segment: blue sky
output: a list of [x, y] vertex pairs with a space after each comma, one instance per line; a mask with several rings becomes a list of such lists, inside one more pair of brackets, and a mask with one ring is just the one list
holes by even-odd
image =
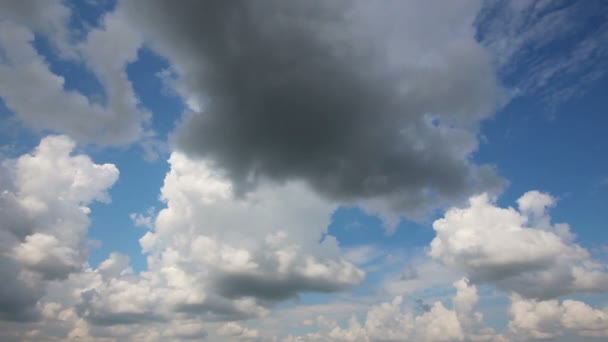
[[226, 5], [209, 2], [117, 1], [29, 1], [0, 4], [0, 188], [1, 276], [11, 281], [0, 293], [0, 323], [2, 340], [168, 340], [345, 341], [416, 340], [443, 341], [602, 340], [608, 336], [607, 210], [608, 196], [608, 98], [608, 6], [601, 1], [572, 1], [352, 2], [321, 4], [267, 2]]

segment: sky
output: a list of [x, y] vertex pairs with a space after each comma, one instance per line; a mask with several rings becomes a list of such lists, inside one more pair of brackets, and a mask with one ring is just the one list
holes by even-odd
[[0, 2], [0, 278], [0, 340], [7, 341], [602, 341], [608, 339], [608, 133], [608, 3], [601, 0], [442, 1], [438, 0], [376, 1], [351, 0], [319, 1], [10, 0]]

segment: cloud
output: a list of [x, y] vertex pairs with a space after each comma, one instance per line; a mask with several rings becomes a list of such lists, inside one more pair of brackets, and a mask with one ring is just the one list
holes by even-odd
[[[329, 236], [318, 242], [326, 232], [334, 206], [321, 198], [300, 183], [279, 184], [271, 183], [261, 185], [245, 198], [235, 197], [231, 189], [232, 183], [203, 161], [191, 159], [175, 151], [169, 159], [170, 167], [160, 194], [167, 207], [157, 213], [153, 227], [140, 240], [143, 252], [147, 255], [148, 270], [137, 276], [121, 270], [127, 264], [115, 256], [93, 271], [94, 279], [81, 288], [80, 314], [95, 325], [136, 324], [169, 320], [178, 314], [190, 317], [202, 317], [209, 321], [233, 321], [267, 314], [267, 308], [279, 301], [296, 297], [303, 292], [333, 292], [346, 289], [362, 280], [365, 273], [343, 258], [334, 238]], [[285, 202], [285, 198], [298, 198], [293, 202]], [[118, 276], [110, 277], [107, 270], [114, 270], [110, 273]]]
[[51, 41], [57, 53], [66, 58], [74, 58], [76, 53], [71, 43], [74, 38], [72, 33], [68, 28], [68, 24], [71, 14], [70, 9], [61, 2], [50, 2], [42, 0], [9, 0], [3, 2], [0, 6], [1, 10], [0, 19], [11, 21], [18, 25], [28, 27], [47, 36]]
[[386, 293], [393, 295], [403, 294], [412, 295], [428, 289], [438, 288], [442, 288], [454, 282], [458, 279], [462, 277], [462, 273], [454, 270], [426, 256], [422, 257], [409, 258], [396, 261], [397, 269], [391, 271], [390, 269], [383, 272], [386, 274], [382, 288]]
[[71, 273], [79, 270], [82, 265], [82, 257], [78, 255], [79, 251], [63, 245], [55, 236], [41, 233], [35, 233], [26, 237], [24, 241], [14, 248], [14, 256], [20, 263], [29, 269], [37, 271], [50, 279], [62, 278]]
[[250, 191], [262, 178], [282, 182], [300, 179], [331, 200], [360, 201], [376, 211], [402, 214], [419, 212], [481, 189], [496, 189], [501, 183], [491, 166], [471, 163], [470, 157], [477, 147], [477, 124], [495, 110], [501, 94], [487, 53], [474, 39], [473, 20], [479, 8], [477, 1], [452, 3], [417, 1], [402, 4], [397, 2], [290, 2], [272, 1], [241, 3], [183, 1], [179, 3], [124, 1], [120, 8], [150, 43], [151, 48], [169, 59], [178, 78], [172, 81], [188, 103], [195, 102], [201, 111], [186, 116], [174, 135], [176, 146], [187, 155], [206, 158], [225, 171], [239, 195]]
[[106, 190], [118, 179], [118, 171], [113, 164], [95, 164], [85, 155], [71, 155], [75, 145], [73, 141], [64, 136], [50, 136], [43, 139], [33, 152], [22, 156], [15, 160], [3, 160], [2, 171], [9, 175], [9, 181], [2, 185], [0, 197], [0, 245], [4, 253], [0, 258], [0, 273], [5, 282], [0, 291], [0, 317], [7, 319], [34, 319], [37, 315], [37, 302], [43, 294], [47, 282], [66, 279], [69, 275], [82, 270], [86, 263], [87, 253], [88, 204], [94, 201], [109, 201]]
[[135, 226], [149, 228], [149, 229], [153, 228], [155, 215], [155, 208], [153, 207], [149, 207], [146, 211], [145, 213], [130, 213], [129, 217]]
[[[502, 79], [516, 90], [514, 95], [530, 95], [538, 97], [555, 106], [581, 94], [604, 75], [607, 69], [606, 59], [608, 52], [606, 45], [608, 41], [608, 7], [601, 1], [592, 1], [583, 2], [569, 1], [487, 1], [477, 20], [478, 34], [481, 43], [489, 49], [497, 65]], [[561, 53], [554, 53], [558, 48]]]
[[551, 339], [566, 334], [589, 337], [608, 337], [608, 310], [595, 309], [583, 302], [574, 300], [566, 300], [562, 301], [554, 300], [542, 301], [526, 299], [517, 295], [512, 295], [511, 300], [509, 329], [517, 336], [523, 339]]
[[[102, 16], [98, 26], [78, 37], [69, 30], [70, 10], [63, 2], [13, 1], [0, 4], [0, 92], [4, 104], [27, 125], [39, 131], [63, 132], [71, 136], [46, 136], [33, 152], [0, 164], [0, 340], [168, 341], [173, 340], [275, 340], [297, 331], [305, 335], [285, 337], [285, 341], [500, 341], [577, 335], [602, 338], [608, 334], [608, 313], [579, 301], [545, 299], [577, 292], [607, 290], [607, 269], [578, 244], [568, 225], [553, 223], [547, 210], [557, 204], [554, 197], [534, 190], [521, 196], [515, 209], [498, 207], [491, 194], [503, 183], [492, 166], [474, 163], [480, 124], [504, 102], [495, 67], [504, 73], [512, 59], [544, 33], [554, 33], [570, 14], [536, 4], [512, 9], [518, 13], [549, 11], [530, 34], [509, 33], [503, 42], [491, 26], [481, 38], [475, 28], [481, 1], [449, 2], [415, 0], [408, 2], [339, 1], [179, 2], [150, 1], [121, 1], [114, 12]], [[96, 164], [87, 156], [74, 153], [76, 142], [118, 145], [139, 141], [152, 158], [162, 146], [148, 129], [150, 115], [139, 103], [125, 69], [145, 43], [172, 64], [160, 76], [191, 107], [173, 134], [174, 149], [160, 195], [163, 206], [130, 216], [134, 224], [148, 228], [139, 242], [148, 267], [135, 273], [128, 255], [112, 253], [95, 268], [87, 264], [90, 202], [110, 202], [108, 191], [120, 174], [113, 164]], [[471, 197], [468, 206], [451, 208], [432, 225], [437, 234], [428, 250], [428, 258], [404, 262], [373, 245], [343, 248], [327, 229], [337, 204], [355, 204], [382, 216], [391, 228], [402, 215], [414, 215], [438, 207], [459, 205], [460, 200], [484, 191], [490, 193]], [[535, 91], [552, 82], [561, 72], [585, 74], [589, 80], [598, 75], [578, 68], [587, 59], [606, 54], [597, 40], [583, 39], [572, 54], [552, 66], [532, 63], [533, 72], [519, 87]], [[65, 79], [54, 72], [33, 44], [38, 35], [48, 38], [57, 58], [84, 66], [96, 76], [103, 89], [103, 100], [65, 88]], [[488, 283], [512, 293], [508, 337], [485, 326], [476, 285]], [[352, 293], [312, 305], [299, 303], [299, 296], [308, 293], [336, 294], [364, 282], [366, 270], [384, 282], [380, 289], [363, 286]], [[448, 283], [457, 290], [450, 303], [428, 299], [429, 292]], [[496, 51], [505, 52], [506, 61], [492, 59]], [[414, 311], [404, 308], [408, 293]]]
[[244, 327], [235, 322], [228, 322], [217, 329], [217, 334], [221, 336], [226, 336], [238, 340], [254, 340], [259, 337], [259, 333], [257, 330]]
[[[39, 131], [49, 130], [68, 135], [79, 142], [117, 145], [126, 144], [152, 135], [143, 128], [150, 119], [150, 114], [139, 108], [139, 103], [126, 74], [126, 64], [137, 59], [137, 52], [142, 43], [140, 36], [117, 14], [109, 14], [103, 17], [101, 26], [90, 31], [82, 43], [69, 36], [68, 25], [71, 10], [57, 2], [28, 1], [13, 1], [2, 3], [0, 14], [0, 50], [3, 57], [0, 61], [0, 76], [4, 81], [0, 86], [0, 96], [8, 108], [27, 126]], [[58, 56], [72, 63], [81, 63], [92, 71], [103, 87], [106, 103], [102, 104], [92, 101], [91, 94], [85, 94], [72, 90], [65, 90], [65, 78], [52, 72], [45, 58], [33, 46], [36, 33], [49, 38]]]
[[608, 275], [604, 266], [592, 260], [590, 254], [587, 250], [573, 242], [574, 237], [566, 223], [553, 224], [546, 210], [556, 202], [550, 195], [530, 190], [518, 200], [519, 209], [497, 207], [486, 194], [471, 197], [468, 208], [450, 208], [442, 218], [435, 221], [433, 227], [437, 233], [430, 246], [429, 255], [447, 266], [466, 273], [473, 282], [490, 282], [505, 290], [513, 291], [528, 297], [547, 298], [582, 291], [605, 291], [608, 287]]
[[[229, 180], [203, 161], [191, 159], [176, 151], [169, 159], [170, 167], [160, 194], [166, 206], [155, 214], [150, 229], [140, 241], [149, 267], [136, 275], [131, 267], [128, 256], [114, 252], [96, 268], [87, 267], [83, 259], [76, 270], [69, 268], [74, 255], [61, 239], [36, 238], [27, 248], [42, 247], [46, 249], [26, 253], [18, 247], [20, 263], [7, 264], [54, 276], [55, 281], [47, 281], [35, 295], [26, 293], [22, 299], [32, 299], [29, 307], [40, 312], [36, 325], [23, 325], [13, 333], [19, 339], [34, 336], [92, 340], [119, 339], [160, 341], [170, 339], [199, 339], [209, 335], [227, 340], [236, 338], [251, 339], [262, 338], [259, 330], [244, 326], [241, 320], [268, 317], [271, 308], [280, 301], [296, 297], [303, 292], [334, 292], [344, 290], [362, 281], [365, 273], [341, 256], [341, 250], [332, 236], [327, 235], [327, 228], [335, 205], [322, 198], [301, 183], [293, 182], [283, 184], [269, 183], [261, 184], [246, 197], [234, 197]], [[31, 161], [29, 156], [22, 157], [14, 165], [30, 165], [29, 171], [22, 168], [13, 174], [22, 176], [28, 192], [44, 198], [64, 198], [72, 203], [80, 203], [79, 213], [86, 216], [87, 210], [81, 201], [108, 200], [105, 190], [110, 184], [114, 166], [92, 164], [87, 156], [69, 156], [74, 143], [65, 137], [50, 137], [43, 141]], [[55, 179], [35, 179], [35, 166], [44, 166], [63, 171], [47, 172]], [[7, 299], [20, 300], [18, 289], [23, 288], [20, 282], [13, 288], [4, 287], [12, 294]], [[63, 227], [52, 236], [74, 234], [70, 227]], [[13, 307], [26, 308], [27, 301], [13, 303]], [[79, 165], [78, 172], [65, 166], [71, 163]], [[31, 208], [41, 208], [42, 204], [32, 201]], [[299, 201], [286, 202], [284, 198], [297, 198]], [[23, 236], [35, 236], [36, 229]], [[99, 173], [86, 169], [87, 165]]]
[[468, 283], [465, 278], [453, 283], [457, 291], [455, 296], [452, 300], [453, 310], [449, 310], [439, 301], [429, 306], [429, 310], [416, 316], [410, 312], [403, 311], [402, 306], [403, 298], [399, 295], [391, 301], [372, 306], [367, 313], [363, 325], [353, 315], [348, 322], [347, 327], [340, 327], [335, 321], [327, 320], [321, 317], [317, 319], [319, 331], [302, 336], [289, 336], [283, 341], [446, 341], [507, 341], [506, 337], [497, 333], [492, 329], [483, 326], [483, 316], [477, 309], [478, 298], [476, 287]]

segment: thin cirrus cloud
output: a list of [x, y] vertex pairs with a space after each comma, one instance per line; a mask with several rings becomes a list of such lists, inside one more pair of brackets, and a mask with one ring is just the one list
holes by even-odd
[[[513, 97], [533, 94], [543, 100], [547, 105], [556, 106], [585, 93], [595, 82], [603, 76], [608, 68], [606, 62], [608, 54], [608, 25], [604, 19], [608, 11], [601, 1], [531, 1], [526, 0], [514, 2], [500, 1], [486, 2], [477, 20], [480, 27], [479, 39], [490, 51], [497, 65], [499, 73], [505, 75], [508, 83], [513, 89]], [[573, 76], [577, 78], [577, 82], [567, 81]], [[560, 49], [565, 53], [553, 53]]]

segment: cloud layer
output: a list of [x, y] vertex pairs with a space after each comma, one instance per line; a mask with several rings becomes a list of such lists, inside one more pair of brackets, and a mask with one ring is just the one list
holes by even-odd
[[[372, 2], [363, 0], [309, 1], [260, 0], [256, 2], [131, 0], [109, 4], [27, 0], [0, 3], [0, 105], [26, 126], [45, 136], [31, 152], [6, 160], [3, 153], [13, 146], [0, 147], [0, 341], [363, 341], [515, 341], [554, 339], [608, 338], [608, 312], [598, 300], [591, 305], [571, 298], [577, 294], [607, 292], [608, 272], [604, 261], [579, 244], [567, 223], [554, 223], [548, 211], [558, 203], [555, 197], [537, 190], [524, 193], [513, 207], [499, 206], [496, 195], [504, 183], [493, 166], [476, 162], [481, 124], [507, 101], [501, 81], [516, 88], [510, 95], [530, 94], [568, 98], [583, 88], [560, 87], [561, 75], [590, 82], [604, 75], [607, 10], [597, 2], [502, 2], [421, 0]], [[170, 121], [153, 128], [151, 115], [139, 101], [126, 67], [138, 59], [143, 46], [141, 67], [167, 62], [166, 70], [152, 70], [182, 101], [188, 113], [163, 113], [165, 97], [154, 113], [176, 119], [167, 164], [149, 166], [166, 175], [159, 193], [138, 203], [147, 211], [129, 214], [123, 200], [113, 208], [141, 229], [140, 250], [110, 254], [97, 265], [89, 265], [87, 235], [93, 202], [110, 203], [110, 189], [120, 176], [115, 164], [98, 164], [77, 150], [94, 147], [95, 155], [115, 161], [133, 178], [151, 171], [103, 146], [140, 143], [148, 153], [165, 143], [153, 140], [154, 128], [165, 129]], [[388, 237], [368, 239], [365, 227], [329, 229], [338, 206], [355, 206], [380, 217], [391, 233], [401, 217], [416, 218], [432, 209], [447, 209], [431, 224], [435, 235], [429, 245], [419, 233], [399, 232], [404, 245], [397, 245]], [[569, 33], [582, 36], [563, 55], [550, 52]], [[73, 77], [97, 83], [95, 91], [80, 90]], [[131, 258], [139, 251], [147, 261], [143, 270], [131, 265]], [[129, 177], [112, 194], [132, 190]], [[96, 24], [76, 17], [100, 14]], [[576, 24], [578, 17], [596, 20], [589, 26]]]
[[[479, 121], [493, 113], [500, 99], [500, 92], [488, 55], [476, 41], [472, 24], [479, 6], [475, 1], [450, 4], [440, 12], [434, 10], [445, 3], [417, 1], [402, 5], [396, 2], [377, 4], [362, 1], [304, 2], [269, 1], [242, 3], [183, 1], [179, 3], [128, 1], [120, 9], [145, 36], [153, 49], [169, 59], [178, 78], [172, 83], [196, 112], [185, 117], [174, 137], [178, 148], [189, 155], [206, 158], [224, 170], [234, 184], [236, 193], [246, 193], [262, 178], [278, 181], [302, 180], [330, 199], [345, 201], [369, 200], [385, 211], [414, 213], [483, 189], [494, 189], [501, 184], [492, 167], [472, 164], [469, 158], [477, 146], [476, 132]], [[443, 16], [432, 24], [424, 21], [430, 14]]]
[[[456, 292], [450, 306], [440, 300], [430, 304], [420, 301], [417, 312], [405, 309], [403, 295], [379, 304], [376, 297], [369, 297], [371, 309], [350, 305], [350, 309], [366, 315], [362, 322], [354, 316], [346, 322], [320, 316], [305, 324], [318, 330], [299, 336], [286, 336], [278, 325], [285, 309], [276, 309], [276, 304], [308, 292], [337, 292], [362, 282], [365, 272], [348, 261], [327, 228], [334, 205], [300, 182], [262, 182], [246, 196], [235, 196], [230, 180], [203, 160], [192, 159], [180, 152], [173, 152], [160, 197], [167, 205], [147, 220], [148, 232], [139, 240], [149, 268], [136, 275], [127, 256], [114, 252], [95, 269], [86, 265], [86, 237], [89, 209], [85, 206], [92, 201], [108, 201], [107, 189], [117, 180], [118, 170], [111, 164], [96, 165], [86, 156], [73, 154], [74, 142], [63, 135], [44, 138], [35, 150], [14, 160], [5, 160], [1, 208], [3, 253], [0, 263], [0, 272], [6, 280], [0, 294], [2, 325], [9, 328], [2, 338], [18, 340], [52, 337], [96, 341], [130, 339], [154, 341], [213, 338], [218, 340], [351, 341], [500, 341], [572, 336], [606, 337], [605, 311], [576, 300], [559, 301], [545, 298], [576, 292], [605, 291], [606, 271], [581, 247], [576, 244], [567, 224], [553, 224], [546, 210], [555, 205], [555, 198], [537, 191], [526, 192], [517, 202], [519, 209], [498, 207], [485, 195], [471, 197], [469, 207], [449, 209], [433, 226], [438, 234], [431, 244], [428, 254], [456, 273], [464, 273], [472, 279], [454, 282]], [[487, 327], [478, 306], [479, 298], [475, 283], [491, 283], [512, 294], [508, 327], [502, 332]], [[454, 276], [430, 266], [403, 264], [409, 275], [386, 289], [413, 294], [421, 277], [433, 277], [439, 286]], [[364, 250], [361, 255], [352, 250], [349, 257], [365, 265], [368, 258], [378, 258], [374, 250]], [[329, 314], [345, 304], [329, 304], [321, 312]], [[10, 321], [35, 321], [29, 325], [10, 326]]]

